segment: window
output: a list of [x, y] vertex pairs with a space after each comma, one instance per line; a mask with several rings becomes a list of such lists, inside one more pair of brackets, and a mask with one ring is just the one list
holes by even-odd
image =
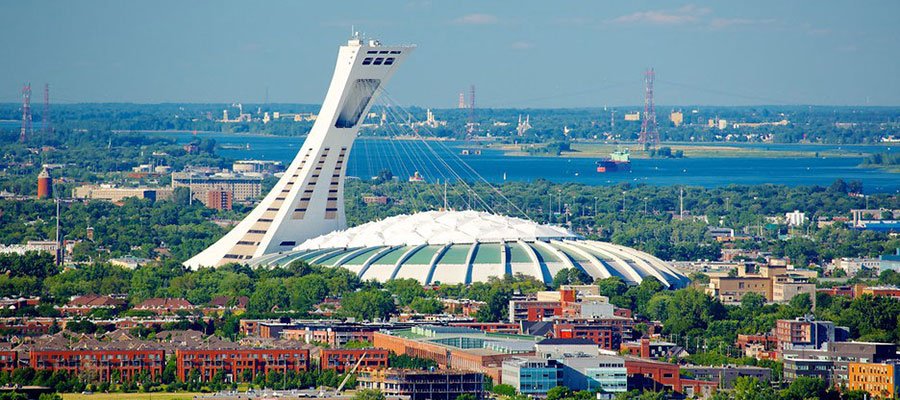
[[351, 128], [356, 126], [375, 92], [380, 85], [381, 79], [358, 79], [351, 84], [346, 97], [338, 115], [335, 125], [336, 128]]

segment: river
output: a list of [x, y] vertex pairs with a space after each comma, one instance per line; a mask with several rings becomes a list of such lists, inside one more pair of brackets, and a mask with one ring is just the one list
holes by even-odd
[[[476, 173], [491, 182], [514, 181], [531, 181], [541, 178], [556, 182], [573, 182], [594, 185], [616, 184], [621, 182], [640, 183], [655, 185], [682, 185], [712, 187], [734, 184], [747, 185], [771, 183], [793, 186], [798, 185], [830, 185], [835, 179], [862, 180], [865, 192], [900, 192], [900, 175], [881, 169], [858, 167], [863, 157], [775, 158], [751, 157], [733, 158], [636, 159], [632, 161], [632, 171], [625, 173], [596, 173], [594, 159], [584, 158], [522, 156], [507, 156], [497, 150], [485, 150], [479, 155], [464, 156], [459, 153], [466, 145], [461, 142], [434, 142], [357, 139], [348, 162], [348, 175], [367, 178], [386, 168], [403, 179], [417, 170], [427, 180], [454, 178], [457, 174], [466, 179], [476, 179]], [[167, 133], [158, 134], [175, 138], [180, 144], [198, 137], [214, 138], [219, 145], [249, 145], [249, 149], [218, 149], [219, 154], [232, 159], [250, 159], [275, 160], [290, 163], [305, 138], [213, 133]], [[787, 144], [732, 144], [727, 146], [744, 146], [779, 151], [851, 149], [862, 153], [898, 151], [897, 147]], [[462, 159], [474, 172], [463, 165]], [[447, 173], [451, 168], [456, 174]]]

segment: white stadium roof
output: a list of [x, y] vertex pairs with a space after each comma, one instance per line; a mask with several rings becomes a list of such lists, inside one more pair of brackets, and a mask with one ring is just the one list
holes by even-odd
[[285, 265], [296, 260], [328, 266], [345, 268], [355, 273], [361, 278], [382, 281], [399, 278], [413, 278], [425, 284], [448, 283], [470, 283], [508, 274], [524, 274], [548, 283], [559, 270], [578, 267], [595, 278], [619, 277], [629, 284], [636, 284], [647, 278], [658, 279], [665, 287], [683, 287], [689, 282], [688, 278], [667, 263], [649, 254], [627, 247], [604, 242], [584, 240], [566, 229], [505, 216], [473, 211], [430, 211], [397, 216], [309, 239], [290, 251], [258, 257], [249, 261], [254, 266]]

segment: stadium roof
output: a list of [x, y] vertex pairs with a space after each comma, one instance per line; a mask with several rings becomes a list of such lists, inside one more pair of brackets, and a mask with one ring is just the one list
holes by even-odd
[[449, 283], [469, 283], [487, 280], [494, 276], [523, 274], [548, 283], [559, 270], [570, 268], [581, 269], [594, 278], [619, 277], [629, 284], [637, 284], [647, 277], [658, 280], [666, 287], [684, 287], [689, 281], [687, 277], [663, 261], [649, 254], [627, 247], [604, 242], [585, 240], [564, 228], [538, 224], [527, 220], [475, 211], [431, 211], [397, 216], [309, 239], [290, 251], [263, 256], [250, 260], [252, 266], [268, 266], [285, 265], [296, 260], [322, 265], [345, 268], [355, 273], [362, 279], [384, 281], [401, 278], [413, 278], [424, 284]]

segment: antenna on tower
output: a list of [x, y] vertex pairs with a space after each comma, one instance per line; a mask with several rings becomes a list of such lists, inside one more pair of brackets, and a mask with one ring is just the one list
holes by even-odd
[[44, 100], [42, 116], [42, 130], [45, 136], [50, 134], [52, 131], [51, 125], [50, 110], [49, 84], [45, 83], [44, 92]]
[[645, 72], [645, 105], [643, 114], [642, 123], [639, 139], [639, 143], [645, 147], [652, 147], [658, 145], [660, 141], [659, 134], [657, 130], [657, 125], [655, 108], [653, 96], [653, 88], [655, 73], [652, 67]]
[[30, 83], [26, 83], [23, 87], [22, 91], [23, 99], [23, 106], [22, 123], [19, 141], [23, 143], [26, 141], [26, 135], [30, 135], [33, 134], [32, 117], [30, 102], [31, 94], [31, 87]]
[[476, 107], [475, 98], [475, 86], [473, 83], [470, 87], [469, 110], [469, 115], [467, 127], [467, 136], [470, 137], [474, 136], [475, 130], [475, 105]]

